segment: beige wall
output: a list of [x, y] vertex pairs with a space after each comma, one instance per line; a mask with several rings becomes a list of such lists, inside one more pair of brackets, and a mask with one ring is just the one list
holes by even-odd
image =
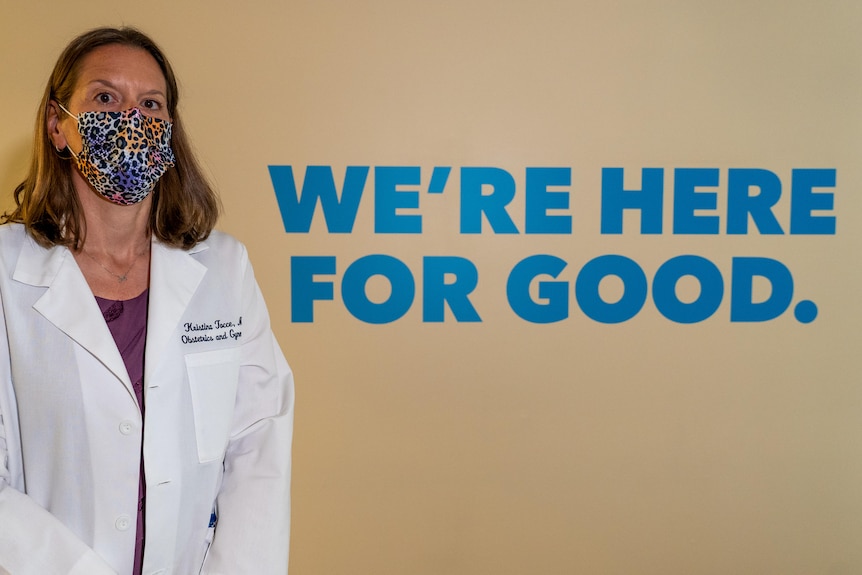
[[[154, 0], [142, 5], [103, 1], [23, 3], [0, 0], [0, 177], [4, 206], [25, 169], [35, 107], [56, 55], [74, 34], [97, 25], [135, 24], [154, 36], [173, 59], [184, 90], [183, 115], [227, 208], [220, 227], [246, 241], [271, 310], [275, 331], [297, 375], [292, 573], [296, 575], [639, 574], [862, 573], [862, 399], [858, 326], [862, 317], [860, 268], [862, 115], [862, 5], [857, 2], [545, 1], [309, 1], [203, 2]], [[551, 254], [569, 263], [559, 278], [573, 284], [584, 263], [603, 254], [621, 254], [640, 264], [650, 282], [661, 264], [678, 255], [695, 254], [714, 262], [725, 278], [725, 298], [712, 318], [688, 326], [662, 318], [650, 298], [635, 318], [612, 326], [592, 321], [571, 300], [568, 320], [542, 325], [517, 318], [506, 299], [506, 277], [519, 260], [535, 254]], [[572, 215], [571, 235], [459, 233], [459, 169], [466, 166], [502, 167], [516, 178], [512, 218], [523, 232], [526, 167], [571, 167], [570, 208], [552, 213]], [[816, 214], [836, 217], [835, 235], [726, 235], [727, 171], [732, 168], [764, 168], [780, 176], [784, 190], [775, 217], [787, 231], [793, 168], [835, 169], [834, 209]], [[328, 234], [318, 211], [310, 233], [285, 234], [267, 167], [290, 164], [299, 175], [310, 165], [331, 165], [338, 179], [351, 164], [373, 168], [352, 234]], [[407, 264], [417, 281], [416, 301], [403, 318], [375, 326], [353, 318], [340, 299], [340, 280], [349, 263], [369, 254], [390, 254]], [[757, 256], [780, 261], [794, 274], [793, 303], [814, 300], [820, 313], [810, 325], [795, 321], [792, 310], [763, 323], [731, 323], [729, 310], [731, 259]], [[641, 167], [665, 169], [665, 234], [641, 235], [634, 216], [620, 236], [600, 233], [601, 178], [604, 167], [623, 167], [630, 188], [639, 184]], [[479, 284], [471, 296], [482, 323], [422, 322], [422, 257], [441, 255], [468, 258], [479, 271]], [[374, 166], [420, 166], [419, 209], [400, 212], [423, 216], [423, 234], [374, 234]], [[671, 234], [674, 168], [719, 168], [718, 209], [698, 214], [720, 216], [722, 233], [712, 235]], [[333, 301], [316, 302], [314, 323], [291, 321], [290, 256], [336, 256]], [[434, 166], [454, 168], [443, 195], [425, 193]], [[678, 287], [682, 300], [697, 298], [697, 285], [685, 277]], [[374, 298], [386, 298], [388, 286], [379, 276], [368, 284]], [[612, 278], [601, 289], [610, 302], [620, 293]], [[756, 297], [770, 295], [760, 282]]]

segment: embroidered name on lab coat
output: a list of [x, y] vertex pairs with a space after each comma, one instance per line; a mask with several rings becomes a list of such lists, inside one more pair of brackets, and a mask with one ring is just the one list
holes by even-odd
[[240, 328], [242, 324], [242, 317], [240, 316], [236, 321], [232, 321], [225, 319], [216, 319], [212, 321], [192, 322], [187, 322], [182, 325], [182, 331], [181, 340], [183, 344], [191, 344], [205, 342], [228, 340], [238, 341], [242, 336]]

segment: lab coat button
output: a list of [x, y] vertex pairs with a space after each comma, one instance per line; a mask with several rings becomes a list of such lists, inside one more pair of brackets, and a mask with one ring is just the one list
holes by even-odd
[[119, 426], [120, 432], [124, 435], [130, 435], [133, 430], [133, 424], [129, 421], [122, 421]]
[[127, 515], [120, 515], [115, 522], [115, 528], [120, 531], [126, 531], [130, 528], [131, 524], [131, 518]]

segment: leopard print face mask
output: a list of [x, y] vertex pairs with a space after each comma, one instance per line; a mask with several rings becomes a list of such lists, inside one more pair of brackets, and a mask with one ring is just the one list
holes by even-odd
[[174, 154], [170, 146], [172, 124], [168, 121], [144, 115], [137, 107], [120, 112], [105, 112], [101, 111], [85, 112], [75, 116], [64, 107], [58, 104], [63, 111], [75, 118], [83, 144], [81, 152], [73, 155], [79, 169], [95, 190], [110, 201], [122, 205], [133, 205], [147, 197], [166, 170], [175, 164]]

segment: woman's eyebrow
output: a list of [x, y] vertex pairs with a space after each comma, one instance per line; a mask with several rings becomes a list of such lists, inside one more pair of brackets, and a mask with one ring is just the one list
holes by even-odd
[[[121, 91], [115, 84], [108, 80], [96, 78], [86, 83], [86, 87], [101, 86], [111, 89], [115, 91]], [[146, 96], [157, 95], [166, 99], [165, 93], [161, 89], [155, 88], [141, 93], [138, 96]]]

